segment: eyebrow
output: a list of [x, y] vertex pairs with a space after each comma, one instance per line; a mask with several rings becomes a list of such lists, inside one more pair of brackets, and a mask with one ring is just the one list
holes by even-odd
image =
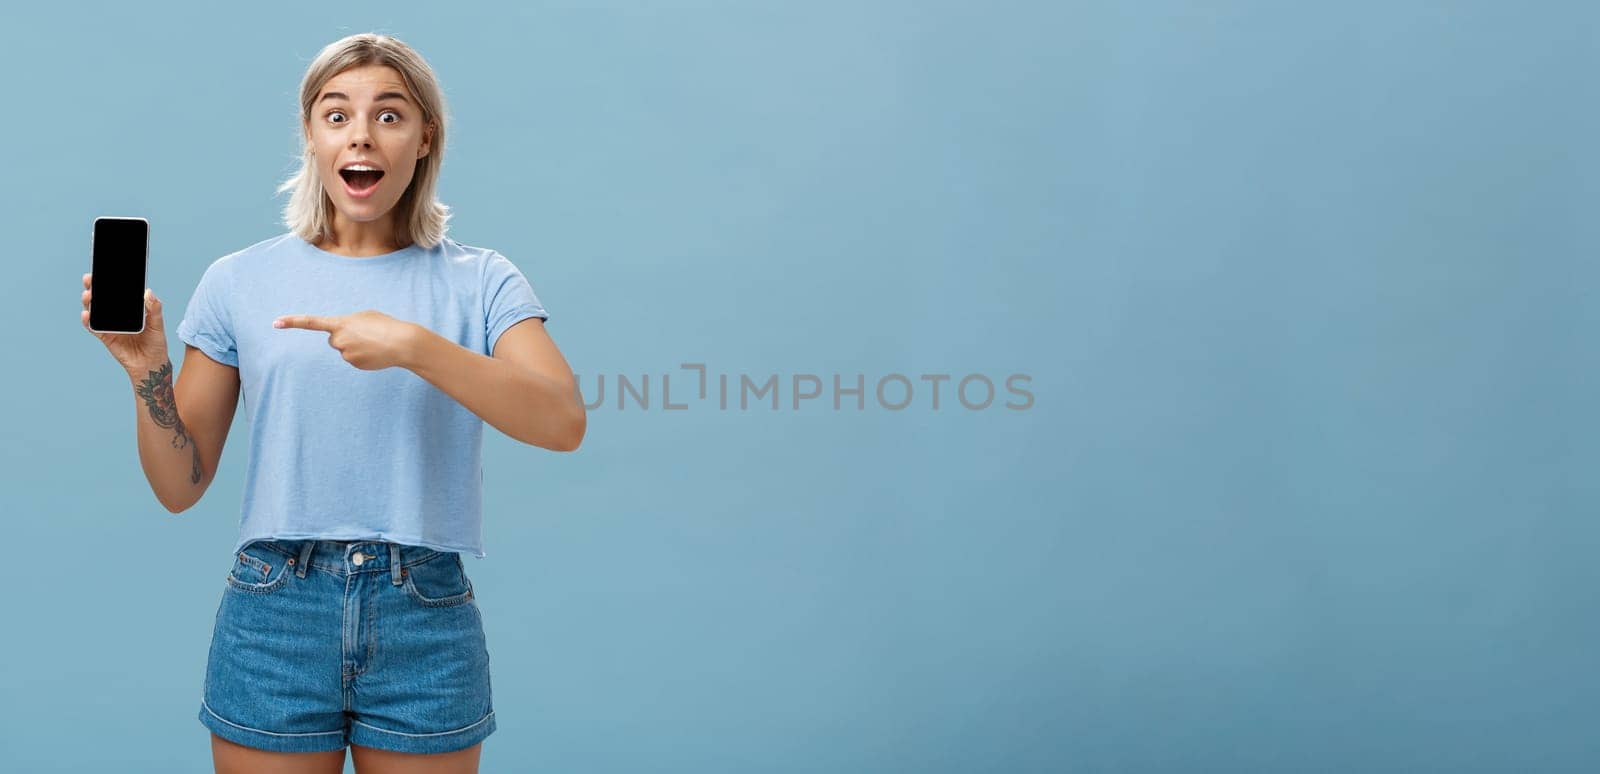
[[[372, 100], [376, 102], [388, 99], [397, 99], [410, 103], [405, 95], [399, 92], [389, 91], [378, 95]], [[341, 99], [348, 100], [349, 96], [341, 92], [326, 92], [318, 103], [332, 99]]]

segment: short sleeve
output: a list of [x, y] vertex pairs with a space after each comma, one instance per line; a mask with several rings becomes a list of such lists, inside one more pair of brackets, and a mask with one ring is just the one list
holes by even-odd
[[549, 316], [536, 296], [530, 283], [514, 263], [497, 252], [491, 252], [485, 266], [484, 293], [486, 344], [485, 354], [492, 355], [499, 337], [508, 329], [520, 321], [534, 317], [548, 320]]
[[211, 264], [203, 274], [190, 300], [177, 331], [180, 340], [199, 349], [213, 360], [237, 368], [239, 363], [233, 327], [228, 305], [229, 297], [225, 267], [220, 260]]

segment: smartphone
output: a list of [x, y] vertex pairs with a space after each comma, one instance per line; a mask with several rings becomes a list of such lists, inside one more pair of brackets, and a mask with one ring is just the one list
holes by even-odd
[[91, 296], [89, 314], [89, 330], [102, 333], [143, 333], [146, 315], [144, 298], [148, 256], [149, 225], [147, 219], [134, 217], [97, 217], [93, 224], [92, 239]]

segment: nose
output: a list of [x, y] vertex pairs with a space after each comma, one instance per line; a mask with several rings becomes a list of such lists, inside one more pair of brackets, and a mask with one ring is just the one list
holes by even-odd
[[357, 124], [352, 131], [350, 145], [351, 149], [360, 148], [370, 148], [372, 144], [369, 131], [361, 124]]

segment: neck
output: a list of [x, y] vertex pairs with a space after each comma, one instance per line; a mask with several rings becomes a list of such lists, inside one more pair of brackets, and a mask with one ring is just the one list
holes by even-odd
[[394, 252], [408, 246], [397, 242], [394, 237], [392, 214], [388, 214], [379, 220], [367, 222], [351, 221], [339, 212], [335, 211], [329, 235], [320, 240], [316, 246], [323, 250], [350, 257], [370, 257]]

